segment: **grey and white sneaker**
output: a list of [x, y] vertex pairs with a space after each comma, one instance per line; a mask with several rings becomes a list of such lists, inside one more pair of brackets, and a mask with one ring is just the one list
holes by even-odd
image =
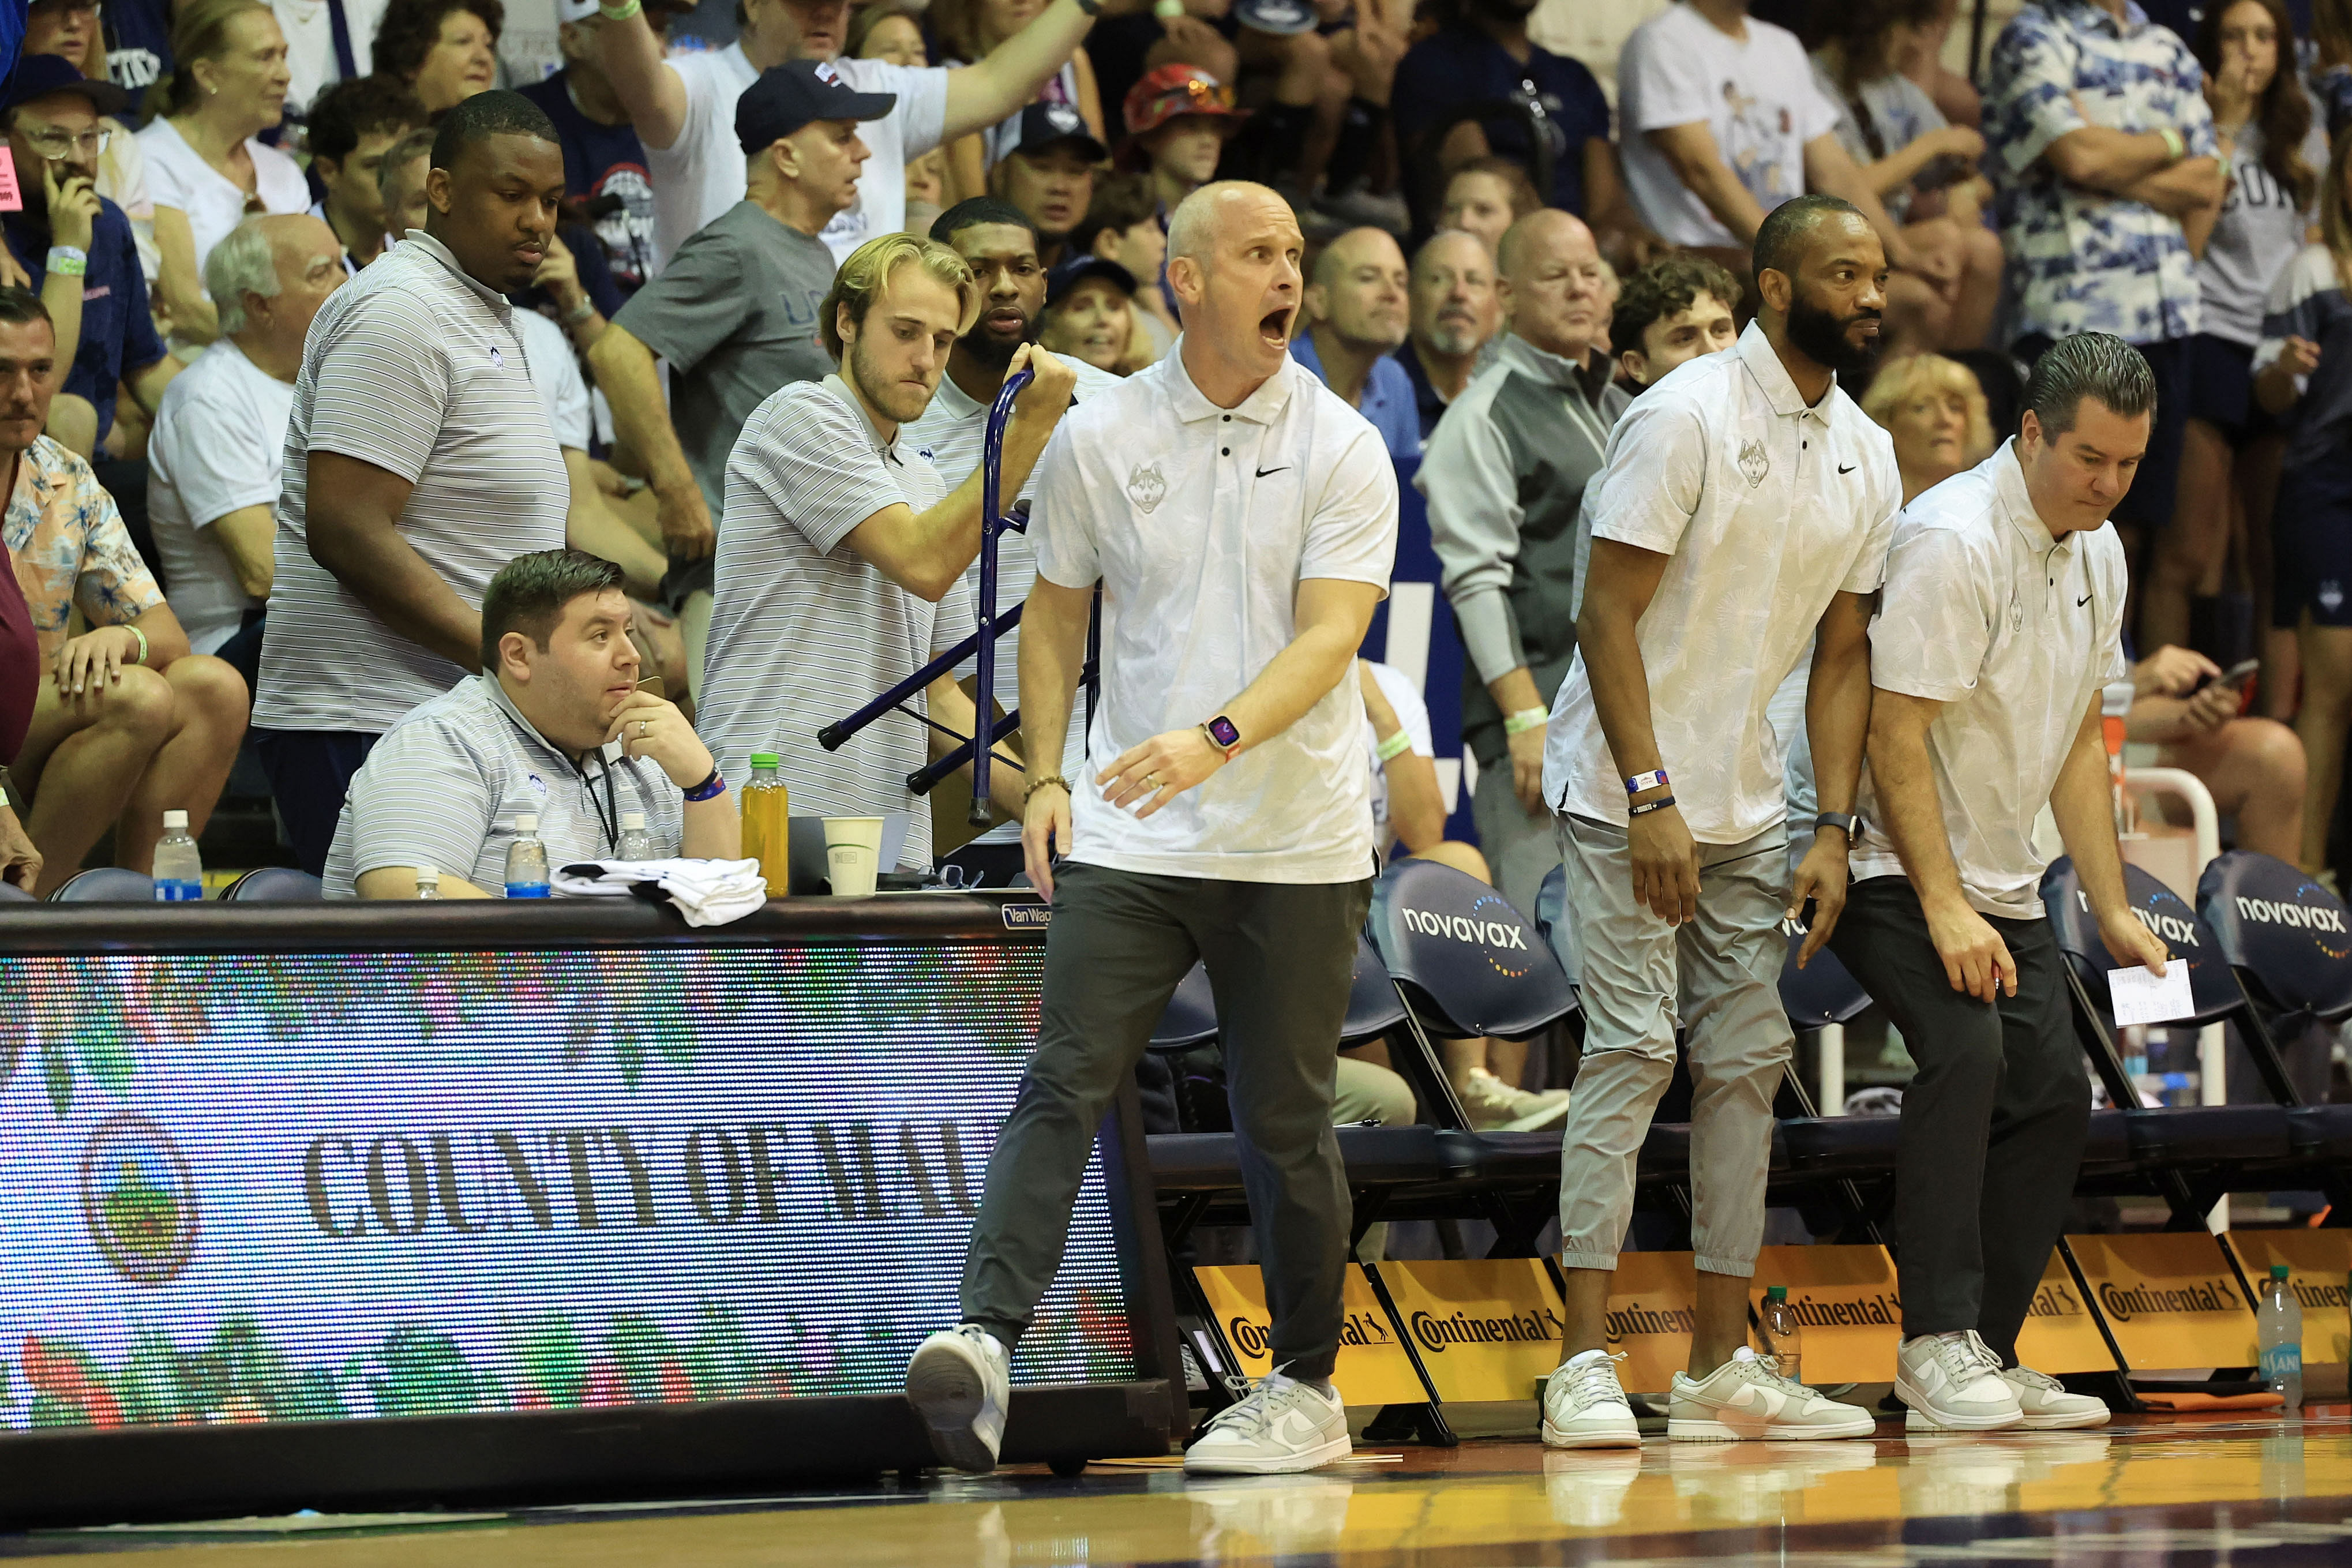
[[2030, 1430], [2042, 1431], [2093, 1427], [2106, 1425], [2111, 1414], [2104, 1399], [2068, 1392], [2057, 1379], [2023, 1366], [2006, 1368], [2000, 1374], [2015, 1394], [2022, 1414], [2021, 1427]]
[[2023, 1415], [2017, 1391], [2003, 1376], [2000, 1361], [1974, 1331], [1958, 1331], [1906, 1339], [1899, 1347], [1895, 1393], [1908, 1408], [1906, 1431], [1995, 1431], [2021, 1426]]
[[945, 1463], [969, 1473], [984, 1474], [994, 1469], [1009, 1406], [1009, 1361], [1001, 1342], [978, 1325], [966, 1324], [929, 1335], [911, 1359], [907, 1376], [907, 1394], [923, 1421], [935, 1454]]
[[1669, 1405], [1668, 1437], [1682, 1441], [1789, 1440], [1869, 1437], [1874, 1434], [1875, 1419], [1866, 1409], [1831, 1401], [1808, 1386], [1779, 1374], [1776, 1362], [1742, 1346], [1705, 1379], [1694, 1380], [1678, 1371], [1674, 1378]]
[[1281, 1475], [1304, 1472], [1349, 1457], [1352, 1451], [1344, 1406], [1338, 1394], [1288, 1376], [1278, 1370], [1252, 1384], [1246, 1395], [1214, 1416], [1206, 1431], [1186, 1450], [1184, 1470], [1194, 1474]]
[[1541, 1439], [1549, 1447], [1563, 1448], [1639, 1447], [1641, 1439], [1636, 1422], [1617, 1374], [1616, 1364], [1626, 1358], [1596, 1349], [1580, 1352], [1555, 1369], [1546, 1380], [1542, 1399]]
[[1514, 1131], [1540, 1130], [1563, 1121], [1570, 1108], [1570, 1090], [1528, 1091], [1507, 1084], [1484, 1068], [1472, 1068], [1460, 1096], [1473, 1130]]

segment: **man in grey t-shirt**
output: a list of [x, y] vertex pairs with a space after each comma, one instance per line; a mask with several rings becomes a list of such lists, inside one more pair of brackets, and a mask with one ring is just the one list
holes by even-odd
[[[785, 384], [821, 380], [834, 369], [818, 331], [817, 310], [834, 277], [833, 253], [816, 236], [856, 199], [858, 172], [868, 155], [856, 127], [890, 112], [893, 95], [856, 91], [816, 62], [797, 61], [769, 70], [742, 93], [736, 106], [737, 137], [748, 161], [747, 197], [685, 241], [662, 272], [639, 290], [591, 350], [590, 363], [613, 407], [616, 435], [644, 461], [672, 565], [666, 595], [681, 613], [693, 683], [698, 693], [709, 617], [715, 520], [722, 513], [727, 463], [739, 435], [763, 401]], [[656, 355], [675, 372], [676, 404], [665, 397]]]

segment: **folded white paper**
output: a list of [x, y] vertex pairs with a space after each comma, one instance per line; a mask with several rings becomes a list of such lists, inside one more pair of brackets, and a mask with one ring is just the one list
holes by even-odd
[[2115, 1018], [2117, 1025], [2158, 1025], [2189, 1017], [2195, 1013], [2188, 961], [2177, 954], [2167, 963], [2165, 974], [2160, 979], [2137, 964], [2110, 971], [2108, 974]]

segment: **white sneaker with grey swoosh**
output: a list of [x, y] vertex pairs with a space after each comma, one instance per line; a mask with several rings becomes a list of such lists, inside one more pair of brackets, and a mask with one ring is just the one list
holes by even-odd
[[1186, 1450], [1184, 1470], [1199, 1474], [1279, 1475], [1304, 1472], [1349, 1457], [1352, 1451], [1343, 1404], [1337, 1394], [1277, 1372], [1254, 1383], [1246, 1395], [1214, 1416], [1206, 1431]]
[[1955, 1331], [1906, 1338], [1899, 1346], [1895, 1394], [1908, 1409], [1905, 1424], [1909, 1431], [1994, 1431], [2021, 1426], [2023, 1415], [2018, 1391], [2001, 1374], [2001, 1357], [1990, 1351], [1974, 1331]]
[[1000, 1341], [977, 1325], [966, 1324], [929, 1335], [915, 1352], [907, 1373], [907, 1394], [924, 1422], [934, 1453], [945, 1463], [969, 1473], [985, 1474], [994, 1469], [1009, 1407], [1009, 1360]]
[[1810, 1387], [1778, 1374], [1777, 1363], [1743, 1346], [1705, 1379], [1695, 1380], [1675, 1373], [1669, 1401], [1668, 1437], [1686, 1441], [1780, 1440], [1870, 1437], [1875, 1431], [1875, 1419], [1866, 1409], [1831, 1401]]
[[1640, 1432], [1619, 1379], [1617, 1366], [1625, 1357], [1593, 1349], [1580, 1352], [1555, 1369], [1546, 1379], [1542, 1399], [1541, 1436], [1546, 1446], [1558, 1448], [1639, 1447]]

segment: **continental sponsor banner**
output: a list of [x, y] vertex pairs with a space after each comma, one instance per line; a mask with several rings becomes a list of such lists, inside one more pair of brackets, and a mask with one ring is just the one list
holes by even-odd
[[1377, 1266], [1440, 1397], [1445, 1401], [1490, 1402], [1531, 1399], [1534, 1384], [1558, 1365], [1563, 1325], [1559, 1301], [1541, 1259], [1390, 1260]]
[[[1350, 1263], [1346, 1271], [1343, 1296], [1344, 1321], [1333, 1382], [1347, 1405], [1360, 1406], [1424, 1403], [1428, 1395], [1361, 1267]], [[1226, 1342], [1248, 1376], [1263, 1376], [1274, 1370], [1270, 1343], [1270, 1314], [1258, 1266], [1199, 1267], [1193, 1271]]]
[[2019, 1336], [2017, 1351], [2019, 1363], [2049, 1373], [2115, 1372], [2116, 1361], [2088, 1306], [2083, 1289], [2076, 1284], [2061, 1254], [2053, 1248]]
[[2192, 1233], [2074, 1236], [2065, 1238], [2089, 1286], [2093, 1302], [2133, 1370], [2251, 1366], [2257, 1359], [2254, 1320], [2219, 1239], [2200, 1230]]
[[2222, 1238], [2240, 1260], [2245, 1276], [2260, 1289], [2272, 1265], [2285, 1264], [2290, 1269], [2290, 1283], [2303, 1310], [2305, 1363], [2352, 1363], [2352, 1303], [2347, 1302], [2347, 1270], [2352, 1270], [2352, 1230], [2299, 1229], [2232, 1231]]
[[1900, 1337], [1901, 1310], [1894, 1266], [1884, 1246], [1810, 1245], [1763, 1247], [1752, 1279], [1751, 1306], [1760, 1313], [1767, 1287], [1786, 1285], [1801, 1325], [1802, 1378], [1814, 1385], [1852, 1382], [1891, 1382]]
[[1686, 1252], [1621, 1252], [1612, 1285], [1606, 1318], [1609, 1350], [1627, 1356], [1619, 1368], [1622, 1386], [1634, 1392], [1670, 1392], [1674, 1372], [1686, 1368], [1694, 1321], [1696, 1282], [1694, 1254]]

